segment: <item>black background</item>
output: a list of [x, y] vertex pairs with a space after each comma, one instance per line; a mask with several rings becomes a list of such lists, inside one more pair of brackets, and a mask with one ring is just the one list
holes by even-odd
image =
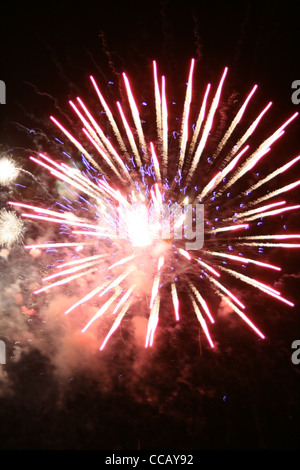
[[[195, 450], [264, 449], [279, 450], [299, 448], [300, 406], [299, 367], [291, 363], [291, 343], [300, 337], [298, 281], [299, 255], [285, 251], [282, 259], [287, 275], [283, 292], [296, 303], [293, 309], [252, 295], [248, 300], [268, 337], [264, 342], [258, 341], [245, 327], [229, 328], [225, 319], [220, 319], [216, 332], [220, 342], [219, 352], [212, 354], [204, 344], [199, 347], [197, 324], [187, 317], [175, 334], [170, 332], [167, 320], [161, 319], [156, 346], [139, 370], [134, 367], [137, 351], [127, 350], [126, 342], [114, 341], [104, 360], [109, 364], [109, 386], [104, 385], [100, 362], [93, 356], [94, 372], [80, 370], [58, 381], [50, 359], [34, 348], [19, 359], [4, 366], [10, 378], [11, 392], [0, 397], [0, 449], [90, 449], [105, 450], [170, 449]], [[294, 2], [209, 2], [184, 0], [176, 2], [75, 2], [47, 2], [37, 5], [12, 3], [8, 5], [1, 20], [1, 79], [6, 82], [7, 104], [1, 107], [1, 148], [19, 159], [24, 158], [24, 149], [33, 145], [29, 129], [50, 129], [48, 115], [65, 109], [68, 100], [87, 88], [89, 75], [93, 74], [105, 83], [124, 71], [136, 82], [142, 96], [145, 77], [150, 76], [152, 59], [157, 60], [161, 71], [174, 86], [171, 93], [183, 93], [191, 56], [197, 59], [197, 68], [205, 83], [219, 78], [224, 66], [230, 66], [229, 85], [245, 93], [256, 82], [259, 86], [259, 110], [270, 100], [274, 102], [274, 120], [279, 124], [300, 108], [291, 102], [291, 82], [300, 78], [299, 61], [300, 38], [298, 17]], [[274, 157], [275, 163], [297, 155], [299, 151], [299, 125], [298, 121]], [[145, 80], [145, 94], [150, 87]], [[294, 221], [289, 221], [292, 228], [298, 224]]]

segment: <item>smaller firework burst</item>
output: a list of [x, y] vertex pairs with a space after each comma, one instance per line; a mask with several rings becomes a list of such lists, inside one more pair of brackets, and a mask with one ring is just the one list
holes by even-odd
[[14, 161], [6, 156], [3, 156], [0, 160], [0, 186], [9, 186], [15, 181], [18, 176], [19, 172], [19, 170], [16, 166]]
[[6, 210], [5, 208], [0, 211], [0, 246], [10, 248], [14, 245], [22, 242], [24, 234], [24, 225], [22, 220], [17, 216], [15, 212]]

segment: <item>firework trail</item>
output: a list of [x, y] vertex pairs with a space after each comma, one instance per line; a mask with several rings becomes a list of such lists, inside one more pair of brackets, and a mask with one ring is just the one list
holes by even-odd
[[[195, 61], [191, 60], [190, 68], [179, 128], [173, 131], [168, 106], [165, 76], [159, 78], [157, 64], [153, 61], [154, 101], [157, 136], [152, 141], [148, 140], [146, 132], [148, 124], [143, 122], [127, 74], [122, 75], [127, 102], [123, 104], [117, 102], [113, 111], [106, 101], [94, 77], [89, 77], [98, 101], [95, 109], [101, 108], [101, 119], [79, 98], [68, 103], [82, 125], [82, 137], [74, 136], [56, 117], [50, 117], [62, 135], [69, 140], [80, 157], [77, 162], [62, 163], [43, 153], [29, 158], [46, 170], [57, 180], [62, 181], [67, 189], [62, 201], [58, 201], [49, 208], [11, 201], [8, 205], [23, 210], [22, 217], [40, 223], [58, 224], [57, 240], [24, 246], [28, 250], [44, 250], [59, 258], [34, 294], [47, 293], [60, 286], [72, 285], [84, 278], [93, 280], [95, 285], [64, 312], [68, 315], [90, 301], [100, 303], [96, 313], [85, 322], [82, 333], [90, 327], [105, 314], [112, 326], [100, 346], [102, 350], [125, 316], [135, 309], [135, 305], [148, 306], [148, 323], [145, 346], [152, 346], [164, 298], [170, 299], [176, 322], [180, 319], [180, 300], [182, 292], [191, 305], [210, 346], [215, 347], [210, 330], [215, 322], [206, 294], [211, 291], [225, 301], [230, 307], [261, 339], [265, 336], [246, 314], [246, 307], [228, 287], [232, 278], [264, 293], [290, 306], [292, 302], [282, 296], [281, 292], [253, 277], [247, 268], [252, 265], [267, 271], [280, 271], [281, 267], [270, 263], [262, 254], [264, 247], [298, 248], [299, 234], [263, 233], [264, 220], [298, 209], [300, 205], [289, 205], [279, 196], [297, 187], [300, 179], [270, 192], [266, 192], [266, 184], [292, 168], [299, 160], [298, 156], [253, 184], [249, 184], [254, 170], [264, 158], [269, 156], [272, 147], [299, 113], [293, 114], [257, 146], [251, 137], [271, 107], [269, 102], [246, 129], [242, 119], [257, 89], [256, 84], [247, 95], [220, 142], [211, 149], [215, 123], [228, 69], [224, 69], [217, 86], [208, 84], [197, 106], [193, 88]], [[197, 236], [197, 226], [201, 226], [204, 243], [189, 242]], [[254, 247], [258, 247], [259, 259], [254, 257]], [[111, 130], [109, 138], [104, 130], [108, 125]], [[193, 115], [196, 105], [199, 111]], [[210, 170], [202, 170], [205, 164]]]

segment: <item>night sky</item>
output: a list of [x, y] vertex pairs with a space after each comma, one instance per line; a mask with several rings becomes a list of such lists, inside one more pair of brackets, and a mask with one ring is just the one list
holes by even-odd
[[[181, 322], [177, 325], [167, 304], [156, 332], [154, 347], [145, 351], [140, 333], [141, 324], [132, 315], [115, 334], [103, 353], [75, 332], [75, 320], [62, 318], [61, 308], [70, 293], [63, 299], [55, 296], [42, 305], [43, 299], [33, 304], [31, 291], [43, 270], [42, 259], [34, 260], [18, 245], [0, 256], [1, 313], [0, 338], [7, 344], [7, 363], [0, 366], [0, 449], [26, 450], [85, 449], [124, 451], [151, 450], [213, 451], [228, 450], [295, 450], [299, 448], [300, 404], [300, 366], [291, 363], [292, 343], [300, 338], [299, 293], [299, 254], [294, 250], [274, 250], [271, 260], [284, 268], [274, 279], [284, 295], [296, 304], [291, 308], [249, 287], [241, 286], [240, 294], [252, 316], [267, 336], [263, 342], [239, 319], [211, 299], [217, 319], [213, 332], [218, 347], [211, 351], [191, 308], [183, 301]], [[252, 112], [254, 118], [269, 101], [273, 102], [272, 112], [266, 119], [262, 132], [278, 126], [300, 108], [292, 102], [292, 82], [300, 79], [299, 58], [300, 30], [294, 2], [208, 2], [187, 0], [154, 2], [99, 2], [46, 2], [44, 6], [27, 3], [8, 5], [1, 23], [1, 79], [6, 83], [6, 104], [0, 107], [0, 151], [8, 154], [39, 179], [38, 186], [27, 174], [24, 179], [26, 197], [43, 201], [51, 183], [50, 178], [43, 179], [29, 159], [30, 151], [54, 151], [57, 131], [49, 120], [51, 113], [67, 122], [70, 112], [68, 101], [79, 95], [91, 102], [93, 96], [89, 83], [89, 75], [95, 76], [111, 100], [122, 98], [117, 83], [121, 73], [125, 71], [136, 86], [139, 101], [152, 99], [152, 60], [156, 59], [161, 74], [166, 74], [170, 99], [182, 102], [191, 58], [196, 58], [195, 87], [217, 82], [225, 66], [230, 67], [224, 99], [237, 90], [244, 96], [256, 82], [259, 87]], [[299, 154], [299, 119], [288, 130], [280, 143], [275, 146], [267, 170], [283, 164]], [[11, 199], [20, 200], [24, 193], [0, 188], [0, 210]], [[284, 222], [291, 233], [300, 229], [294, 213], [279, 221], [279, 228]], [[285, 197], [295, 205], [300, 194], [297, 189]], [[298, 179], [299, 166], [289, 176], [285, 184]], [[30, 228], [30, 238], [38, 237], [38, 228]], [[258, 271], [253, 270], [253, 277], [264, 279]], [[223, 102], [224, 113], [231, 112]], [[37, 313], [28, 316], [31, 307]]]

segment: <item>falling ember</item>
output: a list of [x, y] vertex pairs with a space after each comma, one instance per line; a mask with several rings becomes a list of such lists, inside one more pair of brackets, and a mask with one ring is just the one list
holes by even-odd
[[[90, 301], [97, 303], [97, 311], [87, 321], [81, 332], [93, 327], [102, 316], [112, 324], [100, 347], [102, 351], [123, 320], [138, 303], [147, 305], [148, 325], [144, 347], [152, 347], [165, 299], [169, 301], [176, 321], [183, 315], [183, 301], [189, 303], [209, 344], [213, 349], [213, 328], [216, 316], [206, 293], [214, 293], [227, 303], [235, 314], [260, 338], [266, 337], [246, 314], [247, 307], [231, 289], [233, 279], [248, 286], [249, 291], [258, 290], [292, 307], [293, 303], [270, 285], [254, 278], [250, 266], [270, 273], [283, 270], [260, 252], [265, 247], [299, 248], [300, 234], [262, 233], [264, 217], [269, 221], [299, 209], [300, 205], [289, 205], [277, 197], [298, 187], [299, 181], [289, 181], [280, 188], [261, 192], [263, 186], [288, 170], [300, 160], [299, 155], [249, 186], [250, 177], [268, 156], [299, 113], [294, 114], [257, 144], [253, 145], [253, 136], [273, 104], [268, 102], [241, 135], [239, 128], [258, 87], [254, 86], [243, 99], [235, 116], [217, 144], [212, 143], [218, 120], [218, 111], [228, 72], [227, 66], [216, 83], [208, 84], [199, 102], [194, 85], [196, 64], [193, 58], [188, 73], [185, 96], [177, 129], [173, 129], [165, 76], [159, 77], [157, 63], [153, 61], [154, 98], [156, 137], [148, 138], [142, 115], [129, 78], [124, 72], [121, 76], [126, 100], [109, 106], [94, 77], [90, 78], [97, 100], [95, 104], [103, 109], [98, 120], [94, 110], [79, 97], [68, 103], [81, 124], [82, 131], [78, 136], [71, 132], [55, 116], [50, 118], [62, 136], [72, 143], [82, 160], [80, 166], [71, 160], [68, 165], [42, 153], [30, 159], [64, 184], [70, 195], [61, 205], [58, 201], [49, 208], [11, 201], [8, 205], [23, 211], [22, 218], [43, 223], [52, 223], [61, 232], [58, 240], [26, 245], [25, 249], [38, 249], [62, 254], [51, 272], [43, 278], [43, 285], [35, 290], [37, 294], [84, 279], [96, 279], [97, 284], [64, 311], [68, 315]], [[22, 234], [23, 225], [13, 211], [0, 211], [0, 241], [7, 246]], [[0, 183], [8, 179], [13, 167], [4, 174], [0, 168]], [[197, 207], [201, 203], [204, 207], [204, 219], [198, 219]], [[200, 234], [204, 235], [204, 244], [197, 244]], [[260, 247], [258, 256], [252, 247]], [[4, 227], [7, 219], [9, 230]]]

